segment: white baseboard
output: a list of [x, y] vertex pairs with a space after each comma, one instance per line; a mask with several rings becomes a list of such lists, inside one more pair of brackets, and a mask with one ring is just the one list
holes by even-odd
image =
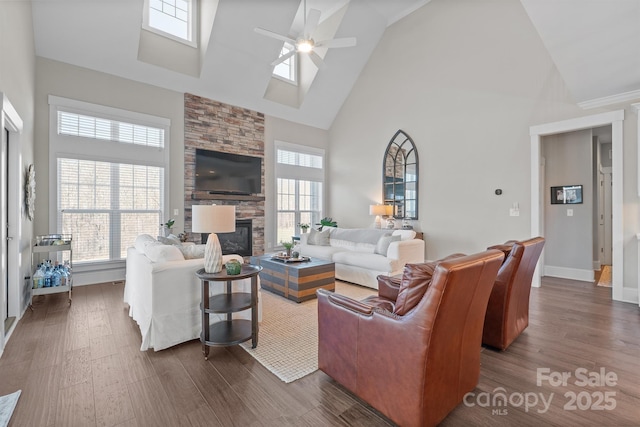
[[569, 268], [564, 267], [552, 266], [544, 266], [544, 276], [549, 276], [553, 277], [569, 279], [583, 281], [594, 282], [595, 279], [593, 270], [589, 270]]
[[621, 301], [638, 305], [640, 300], [639, 299], [639, 294], [638, 289], [632, 288], [623, 288], [623, 294], [622, 299]]
[[594, 260], [593, 263], [593, 270], [599, 271], [601, 269], [602, 265], [600, 261], [598, 260]]
[[124, 281], [125, 279], [125, 268], [118, 268], [116, 269], [104, 270], [100, 271], [74, 272], [73, 275], [73, 286], [82, 286], [102, 283]]

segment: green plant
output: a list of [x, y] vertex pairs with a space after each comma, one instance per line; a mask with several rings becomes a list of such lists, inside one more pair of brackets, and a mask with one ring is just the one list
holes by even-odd
[[301, 229], [305, 230], [309, 228], [310, 228], [310, 224], [304, 223], [299, 223], [298, 225]]
[[175, 220], [173, 219], [169, 219], [164, 225], [169, 229], [171, 229], [173, 226], [175, 222]]
[[294, 245], [295, 244], [291, 241], [281, 241], [280, 243], [286, 250], [290, 250]]
[[317, 229], [322, 230], [323, 226], [337, 227], [337, 222], [333, 221], [334, 220], [330, 217], [324, 217], [326, 218], [322, 218], [319, 223], [317, 223], [315, 224], [321, 226]]

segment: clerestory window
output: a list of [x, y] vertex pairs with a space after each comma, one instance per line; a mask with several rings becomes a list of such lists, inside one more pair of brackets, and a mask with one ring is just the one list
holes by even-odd
[[148, 30], [189, 45], [195, 47], [197, 46], [196, 39], [197, 21], [196, 17], [197, 9], [197, 0], [144, 0], [143, 28]]
[[[297, 81], [296, 54], [293, 55], [281, 62], [275, 66], [273, 71], [273, 75], [294, 83]], [[295, 49], [294, 47], [287, 43], [285, 43], [280, 53], [280, 57], [284, 56], [288, 54]]]

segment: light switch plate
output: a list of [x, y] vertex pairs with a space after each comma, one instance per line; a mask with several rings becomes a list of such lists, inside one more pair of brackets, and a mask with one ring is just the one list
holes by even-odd
[[174, 209], [173, 211], [173, 215], [175, 216], [179, 215], [179, 209]]
[[567, 216], [573, 216], [573, 209], [567, 209]]
[[510, 209], [510, 216], [516, 217], [519, 216], [519, 209], [511, 208]]

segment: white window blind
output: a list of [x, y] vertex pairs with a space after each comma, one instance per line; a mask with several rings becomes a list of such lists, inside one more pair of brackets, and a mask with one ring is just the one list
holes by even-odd
[[277, 195], [276, 210], [277, 227], [276, 236], [276, 242], [289, 241], [291, 237], [300, 233], [299, 224], [308, 224], [313, 227], [322, 217], [324, 172], [323, 168], [324, 160], [324, 150], [313, 150], [308, 147], [276, 142], [276, 191]]
[[157, 128], [114, 120], [95, 117], [64, 111], [58, 111], [58, 134], [76, 136], [120, 142], [161, 148], [164, 147], [164, 129]]
[[282, 164], [311, 168], [322, 169], [323, 167], [323, 156], [321, 155], [299, 152], [283, 149], [277, 149], [277, 163]]
[[87, 261], [95, 262], [122, 259], [126, 257], [126, 249], [131, 246], [139, 234], [157, 235], [158, 225], [163, 222], [163, 191], [164, 173], [163, 168], [148, 166], [75, 159], [71, 158], [58, 158], [58, 229], [62, 234], [73, 234], [74, 260], [78, 262]]
[[53, 232], [73, 235], [74, 263], [100, 263], [126, 259], [126, 249], [132, 245], [139, 234], [157, 235], [159, 225], [165, 221], [168, 156], [165, 148], [169, 127], [166, 119], [134, 113], [50, 96], [52, 126], [50, 133], [52, 184], [51, 202], [54, 220]]

